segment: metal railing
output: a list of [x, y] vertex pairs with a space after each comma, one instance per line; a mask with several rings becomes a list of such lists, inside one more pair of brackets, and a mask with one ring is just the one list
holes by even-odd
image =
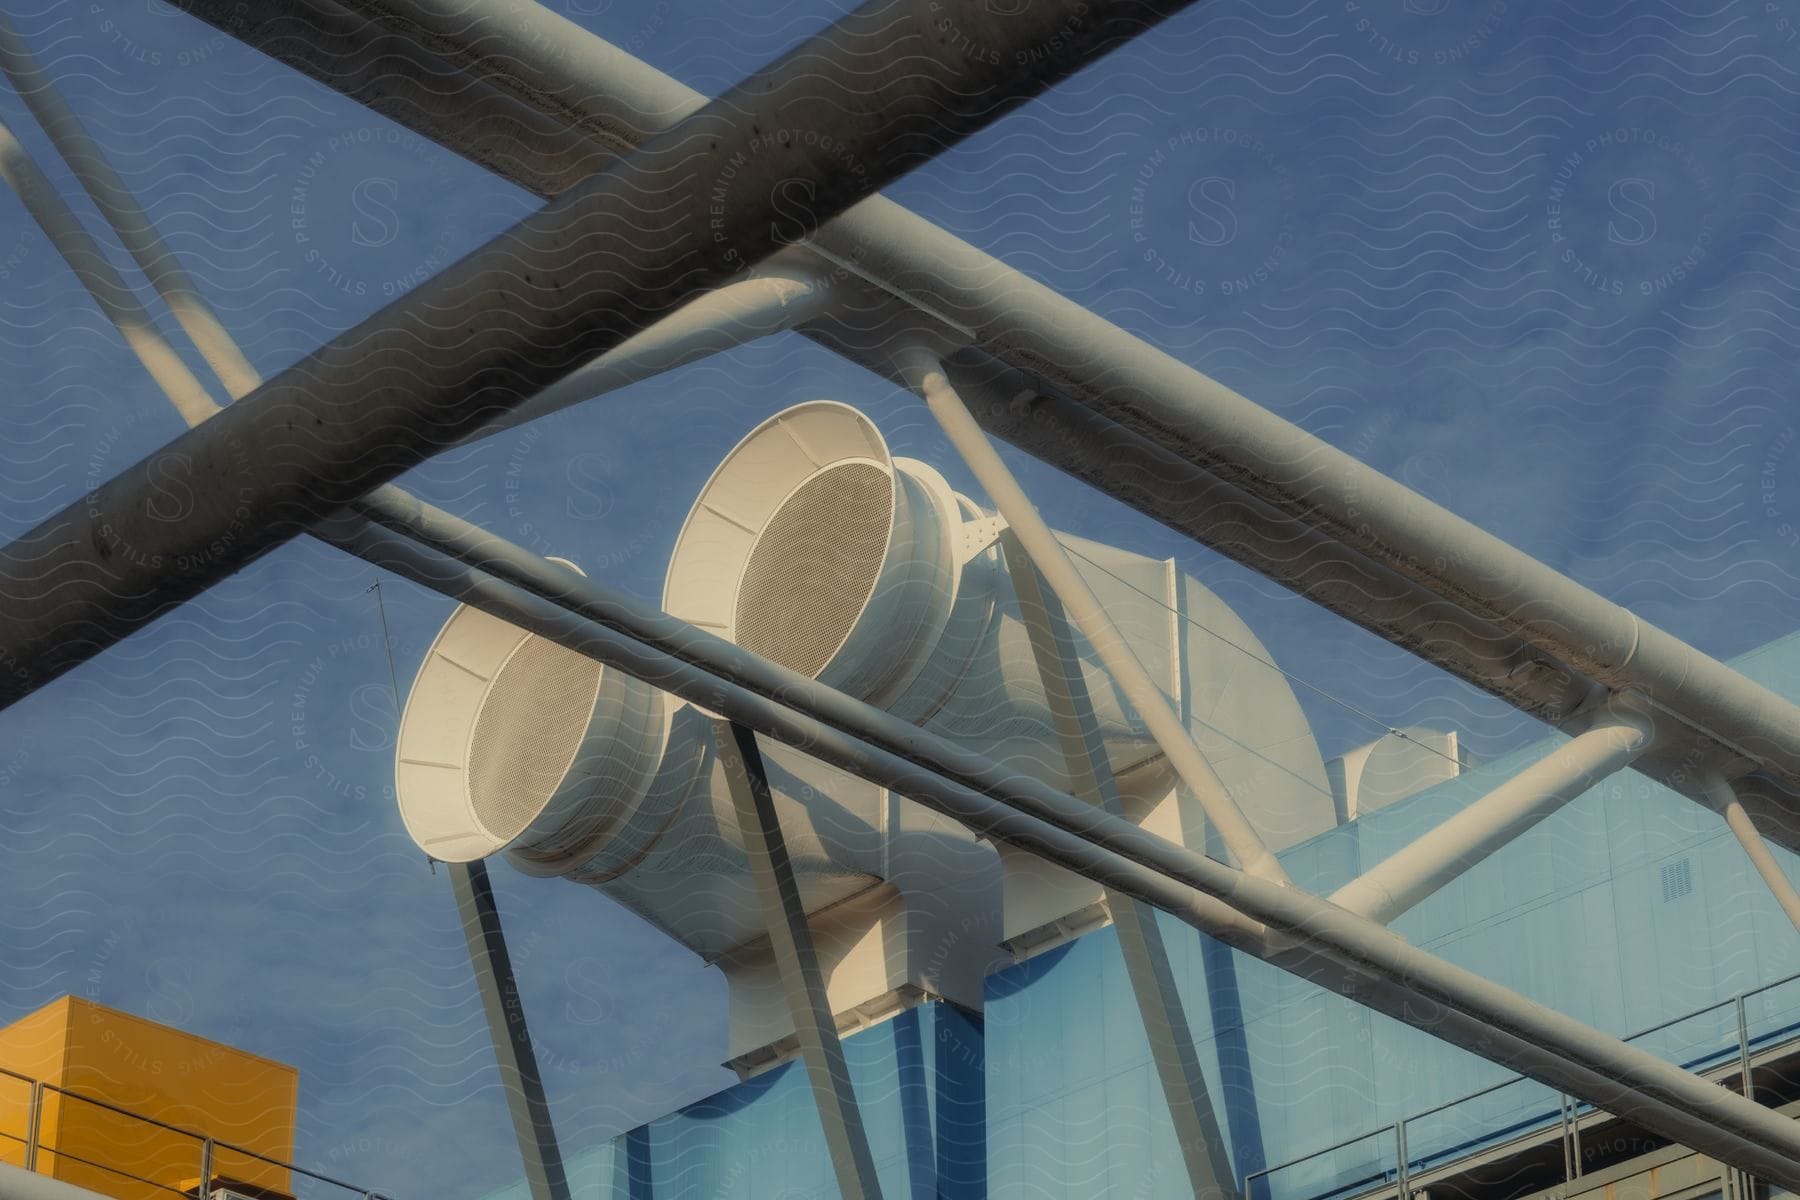
[[[213, 1189], [236, 1182], [258, 1189], [284, 1192], [302, 1200], [392, 1200], [385, 1194], [63, 1087], [0, 1067], [0, 1161], [112, 1194], [107, 1184], [124, 1182], [174, 1197], [209, 1197]], [[137, 1174], [91, 1156], [98, 1147], [116, 1148], [126, 1141], [130, 1128], [139, 1131], [145, 1144], [159, 1136], [174, 1135], [177, 1141], [151, 1151], [156, 1176]], [[85, 1106], [108, 1115], [106, 1129], [79, 1140], [61, 1135], [60, 1128], [45, 1129], [45, 1114], [53, 1098], [60, 1106]], [[277, 1190], [255, 1180], [257, 1173], [268, 1167], [289, 1173], [285, 1186]], [[8, 1091], [25, 1094], [24, 1106], [8, 1102]], [[10, 1114], [23, 1114], [16, 1129], [8, 1124]]]
[[[1580, 1120], [1596, 1108], [1523, 1076], [1515, 1076], [1244, 1177], [1244, 1200], [1352, 1200], [1391, 1189], [1408, 1198], [1411, 1180], [1423, 1172], [1542, 1136], [1561, 1125], [1566, 1181], [1580, 1178], [1586, 1161], [1607, 1150], [1604, 1146], [1583, 1147]], [[1724, 1072], [1719, 1083], [1753, 1096], [1752, 1054], [1800, 1042], [1800, 974], [1793, 974], [1638, 1031], [1624, 1039], [1698, 1074]]]

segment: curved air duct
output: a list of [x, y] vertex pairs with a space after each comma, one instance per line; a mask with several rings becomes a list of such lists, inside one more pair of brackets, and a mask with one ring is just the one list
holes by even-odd
[[[501, 852], [519, 871], [536, 876], [559, 876], [600, 888], [709, 960], [765, 934], [708, 716], [642, 682], [473, 608], [460, 606], [429, 647], [403, 712], [397, 749], [397, 796], [403, 821], [416, 843], [440, 861], [467, 862]], [[875, 885], [882, 856], [883, 790], [775, 745], [765, 750], [771, 784], [808, 910], [821, 909]]]
[[[850, 406], [822, 401], [790, 408], [753, 430], [712, 474], [678, 536], [663, 598], [668, 612], [1066, 790], [1069, 786], [1051, 712], [997, 540], [1003, 526], [920, 462], [892, 457], [874, 424]], [[426, 654], [402, 716], [396, 767], [398, 803], [409, 834], [435, 859], [464, 862], [501, 853], [522, 872], [583, 882], [609, 895], [725, 971], [732, 992], [730, 1051], [741, 1070], [781, 1057], [792, 1031], [708, 713], [475, 609], [457, 608]], [[1101, 900], [1098, 887], [1022, 853], [996, 853], [961, 826], [795, 751], [764, 741], [770, 781], [836, 1015], [870, 1015], [930, 993], [976, 1008], [1001, 941], [1024, 948]], [[1286, 846], [1333, 824], [1333, 803], [1318, 752], [1292, 693], [1248, 629], [1212, 594], [1165, 562], [1066, 537], [1140, 659], [1169, 686], [1219, 773], [1271, 847]], [[1128, 815], [1176, 841], [1205, 845], [1198, 810], [1179, 795], [1161, 754], [1097, 665], [1080, 664]]]
[[[730, 453], [705, 486], [676, 542], [663, 603], [672, 614], [1065, 790], [1071, 789], [1046, 692], [997, 539], [1003, 523], [951, 489], [939, 473], [920, 461], [892, 457], [875, 425], [848, 405], [821, 400], [792, 407], [760, 425]], [[1164, 562], [1064, 534], [1063, 540], [1140, 659], [1176, 701], [1199, 744], [1265, 841], [1277, 850], [1335, 825], [1335, 803], [1316, 744], [1292, 691], [1251, 631], [1214, 594]], [[1086, 649], [1079, 664], [1128, 814], [1176, 841], [1205, 846], [1199, 807], [1180, 794], [1162, 753]], [[1008, 852], [1005, 937], [1019, 947], [1043, 927], [1099, 899], [1099, 891], [1071, 875]]]
[[[601, 890], [724, 971], [731, 989], [730, 1044], [733, 1065], [745, 1070], [784, 1058], [793, 1027], [766, 940], [767, 929], [717, 749], [711, 715], [472, 607], [455, 610], [427, 652], [403, 712], [397, 748], [397, 799], [408, 833], [428, 854], [443, 861], [470, 861], [499, 853], [525, 874], [565, 877]], [[813, 931], [834, 1014], [883, 1012], [926, 992], [977, 1009], [999, 937], [999, 888], [993, 852], [963, 827], [779, 744], [761, 743], [782, 831]]]

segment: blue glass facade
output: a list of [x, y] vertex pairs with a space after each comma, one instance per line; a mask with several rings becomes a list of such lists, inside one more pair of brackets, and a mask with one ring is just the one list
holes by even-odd
[[[814, 1200], [839, 1196], [803, 1065], [794, 1060], [587, 1151], [568, 1156], [566, 1166], [574, 1196], [587, 1200], [666, 1200], [673, 1197], [704, 1197], [722, 1200]], [[846, 1060], [864, 1118], [884, 1195], [969, 1200], [984, 1195], [986, 1164], [983, 1043], [979, 1021], [950, 1006], [932, 1002], [843, 1039]], [[530, 1200], [523, 1181], [489, 1197], [493, 1200]]]

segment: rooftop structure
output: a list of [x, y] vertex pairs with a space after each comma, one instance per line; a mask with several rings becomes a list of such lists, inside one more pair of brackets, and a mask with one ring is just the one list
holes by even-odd
[[[279, 355], [238, 340], [273, 323], [292, 329], [305, 305], [274, 286], [254, 322], [221, 318], [188, 266], [197, 256], [114, 161], [186, 155], [191, 133], [123, 138], [149, 91], [70, 105], [91, 74], [36, 57], [69, 41], [60, 7], [0, 17], [0, 170], [56, 278], [77, 281], [95, 345], [136, 361], [62, 390], [81, 340], [58, 344], [29, 420], [56, 430], [129, 403], [169, 421], [168, 437], [108, 435], [76, 473], [46, 468], [0, 540], [0, 707], [33, 733], [0, 778], [46, 746], [71, 794], [38, 790], [9, 833], [46, 870], [17, 887], [15, 938], [96, 909], [126, 953], [207, 925], [253, 964], [220, 967], [212, 946], [88, 972], [97, 995], [165, 988], [213, 1034], [242, 1025], [258, 1050], [408, 1064], [347, 1077], [282, 1126], [294, 1154], [310, 1119], [388, 1113], [390, 1128], [429, 1125], [441, 1147], [409, 1163], [437, 1194], [470, 1186], [474, 1150], [504, 1128], [532, 1200], [622, 1194], [1167, 1195], [1254, 1200], [1538, 1194], [1599, 1186], [1696, 1199], [1800, 1191], [1784, 1004], [1800, 925], [1800, 695], [1790, 639], [1730, 662], [1696, 616], [1616, 581], [1604, 559], [1664, 563], [1663, 528], [1707, 544], [1706, 563], [1793, 548], [1782, 488], [1793, 430], [1771, 430], [1754, 494], [1760, 541], [1661, 498], [1594, 549], [1579, 502], [1534, 515], [1578, 528], [1567, 545], [1534, 543], [1502, 506], [1469, 521], [1431, 455], [1382, 470], [1378, 423], [1417, 411], [1390, 403], [1354, 438], [1306, 407], [1363, 414], [1382, 389], [1446, 390], [1406, 349], [1405, 314], [1430, 300], [1437, 275], [1392, 276], [1338, 295], [1339, 216], [1393, 204], [1382, 167], [1333, 198], [1303, 255], [1296, 166], [1241, 127], [1160, 128], [1169, 89], [1121, 87], [1153, 60], [1187, 0], [876, 0], [781, 22], [779, 53], [708, 99], [583, 26], [536, 4], [496, 0], [177, 0], [137, 15], [202, 37], [173, 60], [259, 53], [352, 120], [296, 164], [275, 213], [329, 319]], [[1541, 250], [1587, 290], [1544, 318], [1511, 310], [1448, 348], [1455, 383], [1497, 397], [1535, 366], [1574, 360], [1542, 327], [1566, 318], [1591, 332], [1605, 428], [1584, 445], [1583, 471], [1618, 450], [1623, 372], [1642, 371], [1670, 327], [1720, 329], [1683, 371], [1735, 389], [1746, 295], [1787, 327], [1786, 286], [1690, 291], [1726, 263], [1772, 254], [1791, 206], [1750, 221], [1731, 199], [1791, 195], [1760, 124], [1685, 140], [1643, 123], [1577, 131], [1588, 71], [1530, 66], [1586, 16], [1548, 10], [1503, 64], [1467, 65], [1486, 93], [1382, 110], [1337, 96], [1317, 113], [1436, 148], [1443, 112], [1509, 141], [1432, 179], [1476, 176], [1545, 190], [1524, 215], [1479, 197], [1458, 208], [1515, 277], [1488, 289], [1528, 306], [1516, 230], [1544, 218]], [[932, 167], [991, 158], [988, 130], [1057, 127], [1043, 101], [1123, 96], [1089, 107], [1155, 129], [1116, 232], [1177, 293], [1178, 324], [1113, 288], [1005, 261], [924, 215], [953, 213]], [[640, 1014], [619, 1012], [610, 984], [654, 960], [718, 969], [718, 1060], [738, 1082], [697, 1103], [608, 1105], [620, 1055], [579, 1061], [575, 1105], [529, 1029], [548, 1007], [585, 1049]], [[27, 1078], [26, 1172], [0, 1170], [0, 1200], [110, 1193], [52, 1176], [78, 1157], [63, 1126], [75, 1087]], [[1254, 370], [1213, 343], [1201, 294], [1241, 297], [1291, 260], [1329, 314], [1276, 304], [1260, 312]], [[446, 172], [405, 214], [444, 239], [414, 267], [371, 278], [362, 261], [404, 224], [387, 164], [410, 154]], [[1503, 4], [1432, 55], [1356, 7], [1316, 17], [1351, 27], [1387, 61], [1463, 68], [1514, 18]], [[1537, 449], [1493, 433], [1557, 402], [1537, 391], [1442, 438], [1504, 460], [1510, 495], [1535, 484]], [[1307, 319], [1376, 331], [1389, 347], [1379, 379], [1329, 383], [1335, 342], [1286, 343]], [[199, 104], [202, 142], [282, 137], [290, 115], [224, 91]], [[1342, 639], [1372, 639], [1405, 670], [1350, 699], [1314, 676]], [[322, 648], [321, 579], [367, 598], [367, 654], [343, 631]], [[1659, 191], [1699, 198], [1694, 242], [1650, 251]], [[168, 920], [155, 893], [252, 871], [230, 896]], [[160, 1188], [215, 1191], [214, 1151], [236, 1145], [170, 1120], [152, 1127], [200, 1141], [196, 1172]], [[497, 180], [457, 256], [441, 216], [486, 171]], [[237, 743], [194, 733], [151, 694], [190, 688]], [[321, 211], [332, 157], [370, 147], [335, 223]], [[146, 767], [157, 786], [91, 783], [95, 743]], [[154, 856], [157, 873], [131, 892], [85, 844]], [[161, 62], [123, 30], [149, 28], [94, 5], [66, 19], [97, 22], [127, 56]], [[759, 390], [734, 373], [773, 346], [798, 349], [789, 374]], [[530, 458], [533, 445], [626, 457], [655, 442], [630, 470]], [[1295, 56], [1343, 51], [1343, 31], [1292, 17]], [[1278, 651], [1270, 598], [1306, 602], [1307, 634]], [[671, 984], [648, 1000], [693, 1041], [690, 997]], [[335, 903], [353, 933], [296, 967]], [[1710, 179], [1702, 137], [1758, 165]], [[232, 609], [241, 580], [279, 574], [264, 607]], [[399, 911], [379, 888], [432, 885], [434, 907]], [[1424, 665], [1455, 702], [1398, 700]], [[1370, 144], [1309, 150], [1308, 189], [1320, 162], [1366, 157]], [[576, 413], [658, 427], [636, 443]], [[719, 404], [668, 380], [714, 370]], [[1260, 262], [1229, 248], [1239, 228], [1269, 236]], [[1281, 68], [1287, 92], [1348, 68]], [[1516, 178], [1495, 164], [1535, 155], [1561, 164]], [[1633, 305], [1663, 296], [1675, 307], [1641, 329]], [[501, 922], [559, 912], [511, 944]], [[269, 78], [263, 58], [234, 59], [234, 79]], [[1481, 271], [1466, 243], [1438, 275]], [[1511, 723], [1482, 745], [1470, 711]], [[55, 963], [60, 929], [21, 951]], [[123, 1087], [166, 1059], [124, 1059]], [[625, 954], [602, 925], [643, 929]]]

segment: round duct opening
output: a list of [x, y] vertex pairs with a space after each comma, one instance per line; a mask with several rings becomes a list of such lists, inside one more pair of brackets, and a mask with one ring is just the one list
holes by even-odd
[[467, 786], [472, 815], [502, 845], [522, 834], [558, 788], [581, 749], [605, 669], [595, 661], [542, 638], [527, 637], [508, 656], [478, 705], [470, 741]]
[[898, 694], [918, 674], [947, 621], [957, 585], [953, 541], [960, 522], [953, 495], [938, 473], [917, 462], [893, 459], [875, 425], [848, 404], [818, 400], [788, 409], [757, 427], [729, 454], [705, 485], [677, 539], [664, 593], [665, 610], [782, 665], [876, 703]]
[[816, 677], [847, 640], [878, 582], [892, 528], [895, 488], [889, 473], [873, 462], [850, 460], [834, 464], [811, 476], [783, 501], [754, 544], [739, 584], [733, 622], [737, 644], [801, 673]]
[[426, 654], [403, 712], [396, 754], [396, 792], [401, 815], [410, 835], [430, 856], [443, 861], [469, 862], [507, 849], [526, 870], [588, 854], [624, 824], [644, 792], [660, 757], [665, 721], [660, 693], [600, 663], [465, 605], [452, 614]]

